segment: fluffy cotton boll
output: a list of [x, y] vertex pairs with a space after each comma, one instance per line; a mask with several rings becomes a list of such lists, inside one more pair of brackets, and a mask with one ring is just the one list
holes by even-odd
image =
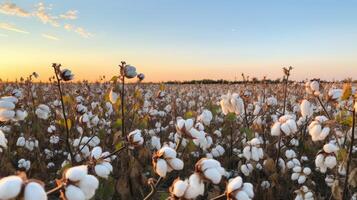
[[2, 151], [1, 147], [2, 148], [6, 149], [7, 147], [7, 142], [8, 142], [5, 136], [5, 135], [1, 129], [0, 131], [0, 148], [1, 146], [0, 151], [1, 153]]
[[108, 162], [104, 162], [100, 164], [97, 164], [95, 167], [95, 172], [98, 176], [106, 179], [108, 178], [110, 173], [111, 173], [113, 169], [111, 164]]
[[132, 147], [133, 145], [133, 147], [142, 145], [144, 142], [144, 140], [141, 134], [141, 131], [137, 129], [137, 130], [132, 131], [127, 137], [129, 142]]
[[50, 109], [47, 105], [41, 104], [37, 107], [37, 108], [35, 112], [38, 118], [46, 120], [49, 117]]
[[317, 81], [313, 81], [310, 83], [310, 87], [312, 91], [319, 91], [319, 82]]
[[159, 150], [161, 147], [161, 145], [160, 138], [156, 136], [153, 136], [151, 139], [151, 144], [152, 148], [157, 149], [155, 150]]
[[20, 137], [17, 139], [16, 146], [20, 146], [21, 147], [25, 146], [26, 142], [26, 139], [24, 137]]
[[243, 181], [241, 177], [239, 176], [235, 178], [230, 180], [227, 186], [227, 192], [228, 194], [233, 192], [238, 189], [240, 189], [243, 185]]
[[172, 194], [176, 196], [176, 197], [180, 197], [184, 196], [185, 193], [188, 187], [188, 183], [187, 181], [177, 180], [173, 183], [173, 187]]
[[293, 133], [297, 132], [297, 126], [295, 120], [291, 119], [290, 119], [286, 121], [286, 125], [287, 123], [292, 134]]
[[279, 136], [281, 133], [280, 126], [281, 128], [281, 123], [279, 122], [278, 122], [274, 123], [274, 124], [271, 128], [271, 135], [274, 136]]
[[91, 199], [95, 194], [96, 189], [97, 190], [99, 186], [99, 182], [97, 178], [95, 176], [91, 175], [86, 175], [79, 183], [78, 185], [81, 190], [82, 190], [85, 195], [86, 200], [87, 199]]
[[303, 170], [303, 173], [307, 175], [310, 175], [311, 173], [311, 169], [307, 167], [306, 166]]
[[324, 152], [329, 153], [337, 153], [337, 152], [339, 149], [337, 146], [331, 143], [327, 143], [329, 144], [325, 144], [323, 147]]
[[210, 125], [211, 120], [213, 119], [213, 115], [212, 115], [211, 111], [210, 111], [206, 109], [205, 110], [204, 109], [202, 113], [198, 118], [198, 120], [205, 124], [206, 126]]
[[86, 197], [82, 190], [79, 188], [73, 185], [68, 185], [70, 186], [66, 187], [65, 191], [65, 195], [67, 199], [68, 200], [85, 200], [86, 198]]
[[112, 90], [110, 90], [109, 97], [109, 99], [112, 104], [115, 104], [117, 102], [119, 95], [115, 92]]
[[168, 171], [168, 167], [166, 161], [162, 159], [158, 159], [155, 165], [155, 170], [157, 174], [161, 177], [166, 177], [167, 171]]
[[247, 193], [243, 191], [239, 191], [236, 195], [235, 198], [238, 200], [250, 200], [251, 198], [250, 199]]
[[188, 130], [189, 130], [193, 127], [194, 123], [193, 119], [189, 119], [185, 120], [185, 129]]
[[300, 177], [299, 175], [298, 182], [300, 184], [301, 184], [305, 183], [306, 179], [306, 176], [302, 175]]
[[184, 165], [183, 161], [177, 158], [172, 158], [174, 159], [169, 159], [168, 162], [169, 166], [175, 170], [182, 170], [184, 166]]
[[194, 199], [198, 197], [199, 195], [203, 195], [204, 194], [204, 190], [205, 186], [199, 175], [200, 174], [194, 173], [189, 178], [189, 185], [185, 193], [184, 197], [187, 199]]
[[101, 157], [102, 153], [102, 148], [100, 147], [96, 147], [92, 149], [91, 153], [91, 157], [97, 160]]
[[47, 195], [45, 191], [43, 185], [42, 187], [39, 183], [33, 182], [31, 182], [27, 184], [24, 191], [24, 200], [47, 200]]
[[18, 121], [22, 121], [26, 118], [28, 114], [27, 111], [17, 110], [15, 115], [15, 119]]
[[221, 180], [222, 176], [222, 174], [215, 168], [211, 168], [204, 171], [204, 173], [205, 177], [210, 180], [213, 184], [219, 184]]
[[325, 159], [325, 163], [326, 167], [330, 168], [331, 169], [335, 167], [337, 163], [336, 157], [334, 156], [327, 156]]
[[250, 183], [244, 183], [243, 186], [242, 190], [247, 193], [250, 199], [254, 198], [254, 196], [253, 185]]
[[301, 114], [304, 118], [312, 116], [313, 112], [313, 107], [312, 107], [310, 102], [309, 101], [304, 99], [301, 104], [300, 106]]
[[13, 110], [15, 108], [15, 104], [13, 102], [2, 100], [0, 98], [0, 109]]
[[245, 159], [250, 160], [251, 158], [251, 146], [246, 146], [243, 150], [243, 155]]
[[15, 116], [15, 111], [3, 109], [0, 109], [0, 121], [5, 122], [10, 120], [14, 118]]
[[82, 165], [74, 167], [68, 169], [65, 174], [65, 177], [70, 180], [73, 181], [79, 181], [83, 179], [88, 173], [88, 166], [86, 165]]
[[136, 68], [135, 67], [130, 65], [126, 65], [124, 69], [124, 73], [125, 77], [131, 79], [129, 78], [133, 78], [137, 76]]
[[293, 181], [297, 180], [299, 178], [300, 174], [298, 173], [292, 173], [291, 178]]
[[23, 181], [19, 176], [10, 176], [0, 179], [0, 199], [9, 200], [7, 199], [12, 199], [18, 196], [20, 193], [22, 187]]

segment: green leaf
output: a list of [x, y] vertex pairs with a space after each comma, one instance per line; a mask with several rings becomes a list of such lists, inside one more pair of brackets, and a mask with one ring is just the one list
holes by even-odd
[[227, 121], [231, 121], [231, 122], [236, 120], [236, 114], [234, 113], [228, 113], [225, 117], [225, 118]]
[[249, 140], [253, 139], [255, 135], [254, 134], [253, 130], [248, 128], [241, 128], [240, 131], [245, 133], [248, 140]]
[[195, 113], [192, 111], [188, 111], [184, 114], [184, 118], [187, 119], [191, 118], [195, 118]]
[[347, 159], [347, 156], [348, 154], [346, 149], [340, 149], [338, 152], [337, 156], [337, 160], [339, 161], [343, 161]]

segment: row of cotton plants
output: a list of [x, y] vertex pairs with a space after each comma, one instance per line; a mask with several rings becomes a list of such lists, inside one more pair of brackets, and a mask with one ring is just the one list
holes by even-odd
[[302, 82], [289, 81], [292, 71], [291, 67], [283, 69], [283, 80], [281, 84], [252, 83], [243, 75], [243, 84], [187, 85], [152, 84], [142, 83], [146, 75], [138, 72], [135, 66], [122, 62], [118, 67], [118, 74], [108, 80], [104, 77], [93, 83], [86, 81], [75, 82], [75, 76], [69, 69], [65, 69], [59, 64], [52, 64], [54, 75], [45, 83], [37, 82], [38, 74], [34, 73], [15, 82], [0, 82], [0, 200], [20, 199], [29, 200], [61, 199], [65, 200], [108, 199], [169, 199], [173, 200], [212, 199], [248, 200], [253, 199], [294, 199], [298, 200], [327, 199], [357, 199], [357, 152], [355, 128], [357, 90], [351, 82], [337, 83], [322, 82], [318, 79]]

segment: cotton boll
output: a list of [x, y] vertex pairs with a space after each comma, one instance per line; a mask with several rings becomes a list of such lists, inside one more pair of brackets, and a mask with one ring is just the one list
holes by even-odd
[[239, 176], [235, 178], [230, 180], [227, 186], [227, 193], [230, 193], [242, 187], [243, 183], [243, 181], [241, 177]]
[[95, 169], [95, 173], [100, 177], [107, 179], [108, 178], [110, 173], [112, 172], [112, 168], [111, 164], [107, 162], [102, 162], [104, 163], [98, 164], [96, 165], [94, 169]]
[[166, 177], [166, 174], [168, 170], [168, 167], [166, 161], [162, 159], [158, 159], [156, 164], [155, 169], [156, 173], [161, 177]]
[[312, 116], [313, 112], [313, 109], [310, 102], [309, 101], [304, 99], [301, 104], [300, 106], [301, 114], [305, 119], [308, 117]]
[[204, 194], [204, 190], [205, 186], [203, 182], [200, 178], [200, 177], [196, 172], [189, 177], [189, 185], [185, 193], [184, 197], [187, 199], [194, 199], [198, 197], [199, 195], [203, 195]]
[[247, 193], [243, 191], [239, 191], [236, 195], [235, 198], [238, 200], [250, 200], [250, 199]]
[[19, 176], [10, 176], [0, 179], [0, 199], [5, 199], [3, 200], [12, 199], [18, 196], [20, 192], [22, 187], [23, 181]]
[[95, 159], [99, 159], [101, 157], [102, 153], [102, 148], [100, 147], [96, 147], [92, 149], [91, 153], [91, 157]]
[[177, 158], [172, 159], [168, 160], [168, 162], [170, 166], [171, 167], [175, 170], [182, 170], [184, 166], [184, 165], [183, 161]]
[[177, 180], [176, 180], [173, 185], [173, 189], [172, 193], [177, 197], [182, 197], [185, 193], [188, 187], [188, 183], [187, 181]]
[[329, 144], [325, 144], [323, 148], [323, 150], [327, 153], [333, 153], [338, 151], [338, 147], [335, 145], [331, 143], [327, 143]]
[[31, 182], [27, 184], [24, 191], [24, 200], [47, 200], [47, 195], [45, 191], [43, 186], [36, 182]]
[[15, 116], [15, 111], [3, 109], [0, 109], [0, 121], [5, 122], [10, 120], [14, 118]]
[[219, 184], [221, 180], [222, 176], [219, 172], [219, 171], [214, 168], [211, 168], [204, 171], [204, 173], [205, 177], [211, 181], [213, 182], [211, 183], [218, 184]]
[[300, 184], [301, 184], [305, 183], [306, 179], [306, 176], [302, 176], [304, 175], [300, 176], [299, 175], [298, 182]]
[[99, 186], [99, 182], [97, 178], [95, 176], [91, 175], [86, 175], [79, 183], [78, 185], [81, 190], [82, 190], [85, 195], [86, 200], [87, 199], [91, 199], [95, 194], [96, 189], [97, 190]]
[[325, 159], [325, 165], [329, 168], [331, 169], [335, 167], [337, 163], [336, 157], [334, 156], [327, 156]]
[[117, 102], [119, 95], [115, 92], [112, 90], [114, 89], [110, 90], [109, 97], [110, 102], [113, 104], [115, 104]]
[[22, 121], [26, 118], [28, 114], [27, 111], [17, 110], [15, 115], [15, 119], [18, 121]]
[[274, 123], [274, 124], [271, 128], [271, 135], [274, 136], [279, 136], [281, 133], [280, 129], [281, 125], [279, 122], [278, 122]]
[[299, 177], [299, 173], [292, 173], [291, 178], [291, 180], [295, 180], [294, 181], [298, 179]]
[[70, 186], [66, 187], [65, 191], [65, 195], [67, 199], [68, 200], [84, 200], [86, 199], [85, 195], [81, 189], [73, 185], [68, 185]]
[[73, 181], [79, 181], [84, 178], [87, 174], [88, 173], [88, 169], [87, 165], [81, 165], [79, 166], [73, 167], [68, 169], [65, 174], [65, 177], [70, 180]]
[[243, 186], [242, 190], [246, 192], [251, 199], [255, 197], [254, 196], [253, 185], [250, 183], [244, 183]]

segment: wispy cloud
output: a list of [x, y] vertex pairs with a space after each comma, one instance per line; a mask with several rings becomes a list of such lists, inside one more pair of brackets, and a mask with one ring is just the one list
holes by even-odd
[[[36, 4], [35, 7], [36, 9], [30, 12], [23, 9], [16, 5], [17, 4], [7, 2], [0, 4], [0, 12], [7, 15], [11, 15], [23, 17], [31, 17], [38, 18], [42, 23], [50, 25], [56, 27], [63, 27], [65, 30], [73, 32], [79, 35], [84, 38], [90, 38], [94, 35], [82, 27], [77, 26], [69, 24], [63, 25], [64, 21], [69, 20], [74, 20], [78, 18], [78, 10], [69, 10], [63, 14], [55, 15], [52, 12], [52, 5], [46, 5], [42, 2]], [[15, 27], [15, 26], [10, 24], [2, 23], [0, 28], [21, 33], [30, 33], [20, 29]], [[42, 35], [44, 37], [49, 38]], [[53, 39], [57, 37], [51, 38]]]
[[77, 27], [73, 25], [69, 24], [65, 24], [64, 27], [67, 31], [72, 31], [76, 33], [84, 38], [89, 38], [93, 37], [93, 34], [89, 32], [83, 28], [81, 27]]
[[44, 24], [48, 24], [47, 23], [55, 27], [59, 27], [60, 26], [58, 20], [57, 22], [58, 17], [54, 16], [53, 16], [48, 12], [46, 12], [52, 8], [50, 7], [46, 7], [44, 3], [41, 2], [37, 4], [37, 11], [36, 9], [35, 14]]
[[47, 39], [54, 40], [58, 41], [60, 39], [57, 37], [52, 35], [46, 34], [42, 34], [42, 38], [43, 37]]
[[4, 4], [0, 4], [0, 12], [7, 15], [13, 15], [23, 17], [29, 17], [31, 14], [23, 9], [17, 6], [16, 4], [12, 3], [2, 3]]
[[72, 20], [78, 19], [77, 18], [78, 11], [76, 10], [70, 10], [65, 13], [60, 15], [60, 18]]
[[15, 32], [25, 34], [29, 34], [29, 32], [25, 30], [20, 29], [13, 25], [8, 23], [0, 23], [0, 28], [6, 30]]

